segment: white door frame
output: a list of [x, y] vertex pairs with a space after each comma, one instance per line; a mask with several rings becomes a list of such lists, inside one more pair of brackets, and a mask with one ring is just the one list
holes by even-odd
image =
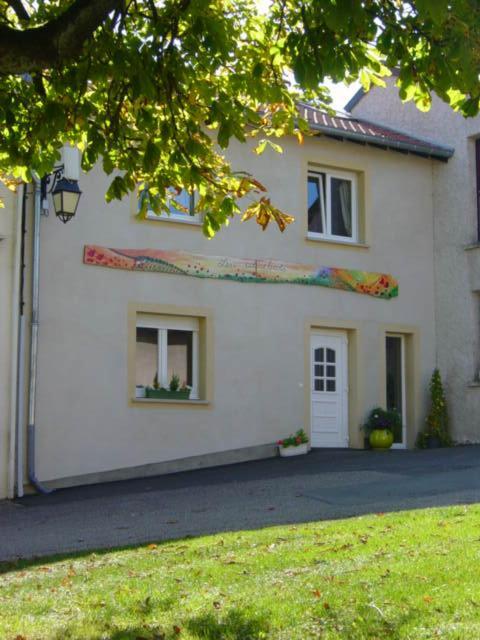
[[[406, 372], [405, 351], [406, 353], [405, 344], [405, 335], [391, 332], [387, 332], [385, 336], [385, 350], [386, 348], [386, 338], [388, 337], [399, 338], [401, 346], [401, 382], [402, 404], [401, 410], [402, 420], [402, 443], [394, 443], [391, 448], [394, 449], [406, 449], [407, 445], [406, 439], [407, 437], [407, 426], [406, 422], [407, 418], [406, 404]], [[385, 351], [385, 372], [386, 370], [386, 349]]]
[[308, 364], [309, 368], [309, 394], [310, 438], [311, 445], [314, 446], [313, 441], [313, 413], [312, 408], [313, 400], [312, 396], [313, 388], [313, 355], [312, 338], [337, 338], [341, 340], [341, 351], [339, 355], [340, 359], [339, 363], [341, 372], [342, 398], [341, 400], [342, 408], [341, 424], [339, 434], [340, 439], [345, 448], [349, 448], [349, 381], [348, 358], [348, 332], [345, 330], [311, 329], [309, 339], [309, 360]]

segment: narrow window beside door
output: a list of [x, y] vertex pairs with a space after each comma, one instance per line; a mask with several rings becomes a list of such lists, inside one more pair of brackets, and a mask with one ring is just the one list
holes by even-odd
[[[402, 418], [402, 425], [404, 425], [405, 417], [405, 374], [404, 351], [404, 336], [386, 336], [386, 405], [388, 410], [395, 410], [399, 412]], [[394, 443], [400, 445], [404, 445], [404, 428], [400, 428], [398, 431], [394, 432]]]

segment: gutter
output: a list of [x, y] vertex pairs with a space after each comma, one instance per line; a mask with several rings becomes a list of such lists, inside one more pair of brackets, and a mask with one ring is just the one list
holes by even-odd
[[438, 147], [433, 151], [423, 146], [399, 141], [390, 140], [387, 142], [384, 138], [377, 136], [367, 135], [350, 131], [342, 131], [308, 121], [309, 127], [311, 129], [336, 138], [346, 139], [366, 144], [370, 144], [388, 149], [395, 149], [393, 150], [408, 152], [425, 157], [429, 157], [446, 161], [454, 155], [454, 149], [450, 147]]

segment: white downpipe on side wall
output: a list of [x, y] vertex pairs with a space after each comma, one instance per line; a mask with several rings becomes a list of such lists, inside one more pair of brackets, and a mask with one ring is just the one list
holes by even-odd
[[36, 408], [37, 373], [38, 340], [39, 318], [39, 289], [40, 267], [40, 230], [41, 208], [41, 180], [35, 176], [33, 235], [32, 274], [32, 304], [30, 346], [29, 395], [28, 406], [27, 447], [27, 457], [28, 479], [32, 486], [43, 495], [53, 492], [41, 484], [36, 476], [35, 464]]
[[20, 286], [21, 268], [22, 221], [23, 196], [25, 185], [19, 185], [16, 198], [17, 208], [14, 222], [15, 234], [15, 242], [13, 266], [12, 297], [11, 329], [10, 404], [8, 467], [8, 474], [7, 495], [12, 500], [16, 494], [16, 454], [18, 445], [17, 434], [17, 413], [18, 407], [17, 402], [19, 347]]

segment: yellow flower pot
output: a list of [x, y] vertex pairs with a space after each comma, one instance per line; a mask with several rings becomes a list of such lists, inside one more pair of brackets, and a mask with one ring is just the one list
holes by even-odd
[[392, 430], [386, 429], [373, 429], [370, 434], [369, 439], [372, 449], [377, 450], [388, 450], [392, 446], [394, 438]]

